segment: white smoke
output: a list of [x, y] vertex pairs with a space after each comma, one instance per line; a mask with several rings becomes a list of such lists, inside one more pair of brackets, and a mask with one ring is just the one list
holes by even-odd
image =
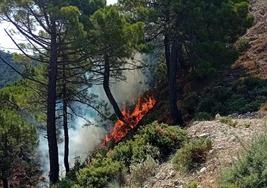
[[[88, 123], [84, 119], [80, 118], [76, 118], [71, 124], [71, 128], [69, 130], [69, 149], [70, 153], [69, 157], [70, 165], [72, 168], [76, 159], [81, 159], [79, 160], [84, 161], [90, 154], [101, 142], [104, 137], [107, 133], [105, 127], [90, 125], [92, 126], [84, 126]], [[147, 82], [148, 77], [144, 74], [143, 70], [139, 69], [140, 70], [129, 70], [123, 71], [123, 74], [126, 78], [126, 80], [111, 84], [111, 90], [118, 103], [122, 106], [127, 103], [131, 103], [132, 104], [136, 102], [138, 97], [142, 95], [148, 88]], [[49, 159], [48, 152], [47, 139], [43, 137], [40, 137], [39, 148], [41, 159], [42, 169], [44, 173], [44, 178], [48, 177], [49, 171]], [[96, 124], [99, 123], [96, 121], [97, 117], [96, 113], [91, 109], [86, 108], [81, 106], [77, 106], [78, 110], [83, 112], [85, 118]], [[60, 172], [61, 177], [64, 177], [65, 172], [63, 158], [64, 160], [64, 143], [59, 143], [59, 150]], [[102, 87], [97, 86], [92, 88], [88, 91], [97, 95], [99, 95], [99, 98], [108, 102]], [[142, 61], [144, 57], [139, 54], [138, 53], [135, 57], [138, 61]], [[110, 107], [110, 108], [112, 112], [112, 108]]]

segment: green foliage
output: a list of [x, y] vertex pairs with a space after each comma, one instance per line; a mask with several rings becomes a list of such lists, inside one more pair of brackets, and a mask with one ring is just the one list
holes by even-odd
[[[225, 116], [235, 113], [243, 113], [257, 111], [261, 106], [267, 99], [267, 81], [249, 77], [247, 78], [238, 80], [230, 85], [219, 84], [216, 86], [209, 87], [203, 90], [197, 94], [192, 94], [183, 101], [183, 108], [186, 112], [190, 114], [194, 114], [197, 120], [199, 117], [199, 115], [203, 115], [207, 117], [214, 117], [218, 113]], [[194, 109], [191, 107], [195, 107]], [[203, 120], [205, 120], [204, 116]]]
[[146, 178], [152, 173], [156, 165], [156, 160], [163, 160], [182, 145], [187, 139], [186, 132], [178, 127], [172, 127], [154, 122], [154, 123], [147, 125], [142, 129], [138, 131], [138, 134], [131, 139], [120, 143], [108, 151], [106, 150], [99, 150], [92, 156], [89, 164], [77, 172], [76, 178], [72, 178], [62, 181], [58, 186], [65, 186], [71, 184], [69, 187], [74, 185], [84, 187], [107, 187], [109, 182], [114, 181], [121, 183], [123, 182], [123, 177], [127, 172], [132, 172], [133, 180], [138, 184], [145, 180], [140, 178], [138, 181], [139, 172], [146, 171]]
[[101, 188], [107, 186], [108, 182], [109, 182], [114, 179], [120, 179], [120, 178], [122, 171], [123, 166], [120, 162], [112, 160], [111, 158], [110, 158], [103, 159], [93, 159], [88, 167], [85, 168], [80, 170], [77, 175], [77, 179], [79, 184], [83, 187], [94, 188]]
[[[31, 178], [38, 175], [36, 168], [32, 168], [34, 161], [33, 155], [34, 155], [37, 144], [38, 139], [37, 138], [36, 128], [28, 123], [18, 109], [13, 97], [8, 93], [0, 90], [0, 101], [1, 105], [0, 114], [0, 167], [0, 179], [8, 179], [12, 174], [12, 169], [19, 168], [29, 175], [28, 177], [23, 177], [21, 180], [21, 186], [26, 185], [30, 182], [34, 182]], [[32, 170], [36, 170], [34, 174]]]
[[[7, 85], [12, 83], [20, 79], [20, 76], [15, 72], [7, 65], [5, 64], [0, 60], [0, 88], [2, 88]], [[4, 52], [0, 50], [0, 56], [7, 61], [11, 65], [19, 71], [22, 71], [23, 69], [23, 67], [17, 63], [14, 62], [11, 54], [7, 53]]]
[[220, 120], [219, 121], [224, 124], [226, 124], [232, 127], [236, 127], [238, 123], [236, 123], [238, 122], [229, 117], [222, 117], [218, 119]]
[[188, 143], [187, 143], [179, 150], [177, 152], [173, 158], [172, 161], [174, 166], [177, 170], [181, 170], [185, 172], [187, 172], [193, 170], [199, 166], [202, 163], [206, 161], [206, 159], [208, 152], [212, 147], [212, 143], [210, 139], [203, 138], [199, 138], [201, 139], [194, 140]]
[[93, 27], [90, 31], [89, 35], [94, 39], [95, 43], [95, 48], [96, 52], [100, 51], [104, 54], [108, 54], [112, 58], [128, 58], [132, 56], [133, 50], [137, 48], [139, 43], [143, 37], [143, 23], [139, 22], [132, 24], [129, 23], [123, 15], [118, 10], [115, 6], [111, 6], [100, 9], [93, 14], [90, 19]]
[[225, 170], [222, 175], [220, 187], [225, 188], [223, 187], [246, 188], [262, 188], [267, 186], [267, 175], [266, 171], [267, 157], [267, 150], [266, 152], [267, 144], [267, 135], [265, 130], [264, 134], [254, 141], [249, 149], [247, 149], [245, 154], [230, 168]]
[[140, 137], [142, 138], [151, 145], [158, 148], [163, 158], [167, 156], [177, 149], [179, 149], [182, 145], [187, 139], [187, 136], [185, 131], [179, 128], [162, 124], [157, 124], [156, 122], [146, 126], [145, 129], [140, 132]]
[[144, 182], [150, 177], [151, 177], [154, 175], [155, 175], [157, 164], [157, 163], [152, 157], [148, 156], [143, 162], [136, 164], [131, 165], [130, 170], [131, 175], [130, 176], [131, 180], [131, 185], [135, 185], [137, 187], [142, 187]]
[[250, 43], [249, 43], [250, 41], [246, 38], [242, 37], [238, 39], [234, 45], [235, 48], [237, 49], [239, 53], [243, 53], [244, 52], [249, 48], [250, 48]]
[[195, 115], [193, 120], [196, 121], [208, 121], [213, 119], [213, 117], [208, 113], [204, 112], [200, 112]]
[[129, 168], [131, 164], [136, 163], [140, 163], [144, 161], [148, 155], [155, 159], [163, 160], [168, 157], [171, 153], [180, 148], [183, 143], [187, 140], [187, 137], [185, 131], [181, 129], [176, 127], [172, 127], [154, 122], [154, 123], [145, 126], [145, 128], [138, 133], [133, 139], [126, 142], [119, 143], [116, 147], [107, 154], [112, 158], [112, 159], [122, 161], [125, 166]]
[[194, 181], [190, 182], [186, 187], [187, 188], [197, 188], [198, 187], [198, 183]]
[[222, 185], [218, 188], [241, 188], [237, 185], [233, 184], [224, 184], [226, 185]]

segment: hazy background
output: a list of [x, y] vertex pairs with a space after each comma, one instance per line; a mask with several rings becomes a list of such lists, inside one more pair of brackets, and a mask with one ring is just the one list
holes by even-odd
[[[7, 51], [5, 52], [9, 51], [12, 52], [16, 51], [20, 52], [18, 50], [11, 40], [6, 34], [4, 30], [4, 29], [8, 29], [7, 30], [14, 28], [12, 26], [12, 24], [6, 23], [1, 23], [0, 26], [0, 50]], [[22, 43], [23, 42], [22, 37], [16, 36], [14, 37], [15, 39], [18, 43]], [[107, 0], [107, 4], [113, 4], [117, 2], [117, 0]]]

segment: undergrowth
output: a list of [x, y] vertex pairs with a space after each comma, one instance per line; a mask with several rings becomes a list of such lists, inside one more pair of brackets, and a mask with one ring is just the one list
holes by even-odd
[[85, 187], [100, 188], [109, 186], [112, 181], [120, 184], [124, 184], [124, 179], [127, 174], [132, 173], [131, 178], [134, 184], [141, 185], [149, 175], [152, 175], [157, 163], [157, 161], [162, 162], [164, 161], [187, 141], [187, 135], [185, 131], [177, 127], [173, 127], [155, 122], [146, 126], [141, 130], [131, 139], [120, 143], [110, 150], [104, 149], [98, 151], [91, 157], [91, 161], [71, 177], [66, 178], [61, 182], [59, 183], [57, 187], [61, 188], [76, 187], [74, 188]]
[[183, 100], [182, 105], [183, 112], [195, 120], [209, 120], [213, 117], [218, 113], [221, 115], [225, 116], [236, 113], [241, 114], [248, 112], [253, 112], [259, 110], [263, 103], [267, 101], [267, 81], [249, 77], [247, 78], [243, 78], [237, 81], [235, 81], [230, 85], [223, 82], [215, 84], [217, 86], [211, 86], [204, 89], [199, 93], [195, 92], [192, 92], [186, 95]]
[[228, 169], [223, 172], [221, 177], [220, 188], [263, 188], [267, 187], [267, 149], [266, 151], [267, 145], [267, 131], [265, 131], [264, 135], [259, 137], [257, 140], [252, 143], [249, 149], [246, 149], [246, 152], [243, 157], [240, 157], [240, 159]]
[[207, 158], [208, 151], [212, 149], [212, 143], [210, 139], [206, 138], [198, 138], [200, 139], [193, 140], [187, 143], [180, 149], [177, 152], [173, 158], [172, 161], [175, 168], [184, 172], [188, 172], [195, 169], [201, 165], [202, 163], [206, 161], [206, 156]]

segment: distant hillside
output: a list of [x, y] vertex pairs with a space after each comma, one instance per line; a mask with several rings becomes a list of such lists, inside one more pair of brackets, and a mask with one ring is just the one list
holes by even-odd
[[242, 68], [246, 70], [246, 72], [250, 73], [253, 75], [265, 80], [267, 79], [267, 23], [267, 0], [252, 0], [251, 14], [255, 17], [255, 22], [254, 26], [249, 29], [239, 42], [240, 46], [244, 49], [244, 53], [240, 57], [233, 67], [237, 68]]
[[[5, 64], [0, 60], [0, 88], [2, 88], [7, 85], [21, 78], [20, 77], [16, 72], [15, 72], [8, 66]], [[19, 70], [22, 70], [22, 66], [21, 66], [18, 64], [14, 63], [13, 59], [12, 58], [12, 54], [1, 51], [0, 50], [0, 55], [14, 67]]]

